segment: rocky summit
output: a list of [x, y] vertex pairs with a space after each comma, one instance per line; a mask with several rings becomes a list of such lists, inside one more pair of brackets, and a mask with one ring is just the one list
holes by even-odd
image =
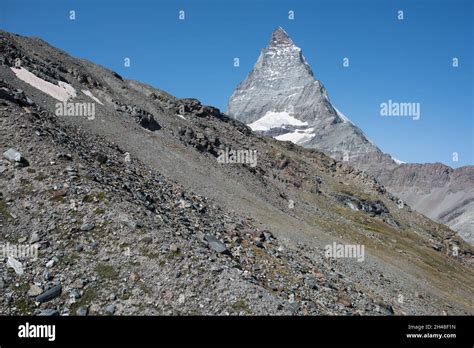
[[[426, 314], [473, 314], [473, 248], [452, 230], [411, 209], [368, 174], [315, 149], [309, 149], [254, 133], [250, 127], [193, 98], [180, 99], [152, 86], [123, 78], [117, 73], [83, 59], [77, 59], [43, 41], [0, 31], [0, 214], [2, 257], [0, 265], [0, 314], [13, 315], [363, 315]], [[301, 54], [281, 29], [273, 34], [271, 47], [262, 54], [260, 65], [267, 65], [266, 55], [290, 54], [305, 75], [298, 77], [306, 92], [320, 98], [313, 105], [329, 113], [326, 122], [348, 125], [329, 104], [322, 86], [311, 81], [311, 73]], [[312, 122], [309, 114], [291, 125], [296, 129]], [[243, 99], [242, 105], [253, 105], [251, 99]], [[285, 89], [285, 83], [275, 80], [275, 85]], [[246, 123], [257, 121], [248, 113]], [[262, 85], [262, 93], [272, 90]]]
[[288, 141], [307, 148], [317, 149], [338, 160], [344, 161], [372, 175], [392, 193], [421, 213], [458, 231], [461, 237], [474, 245], [474, 165], [455, 169], [439, 164], [405, 164], [382, 152], [366, 135], [332, 104], [322, 83], [316, 79], [302, 52], [280, 26], [272, 34], [267, 47], [262, 50], [254, 67], [245, 80], [238, 85], [228, 102], [227, 114], [245, 123], [253, 130], [281, 141]]
[[301, 49], [295, 45], [283, 29], [279, 27], [273, 32], [268, 47], [262, 50], [254, 67], [247, 77], [236, 89], [230, 98], [228, 105], [227, 114], [249, 125], [252, 130], [268, 135], [274, 136], [277, 140], [290, 141], [296, 144], [311, 148], [316, 148], [338, 159], [342, 159], [345, 152], [359, 155], [371, 152], [382, 153], [379, 149], [367, 139], [363, 132], [353, 124], [331, 104], [325, 88], [321, 82], [316, 80], [311, 69], [303, 55]]

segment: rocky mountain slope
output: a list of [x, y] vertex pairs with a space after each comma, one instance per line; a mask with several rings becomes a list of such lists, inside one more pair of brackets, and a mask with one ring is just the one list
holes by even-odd
[[453, 169], [439, 164], [407, 164], [401, 163], [379, 149], [343, 114], [332, 105], [325, 89], [321, 82], [315, 79], [313, 73], [301, 51], [282, 28], [277, 28], [273, 33], [267, 47], [262, 50], [254, 67], [245, 80], [239, 84], [229, 100], [227, 114], [249, 125], [253, 130], [282, 141], [289, 141], [307, 148], [317, 149], [338, 160], [346, 161], [376, 177], [389, 191], [398, 196], [419, 212], [458, 231], [461, 237], [472, 244], [474, 243], [474, 212], [473, 208], [474, 186], [474, 166]]
[[[427, 164], [410, 164], [406, 163], [394, 166], [386, 166], [382, 168], [374, 166], [364, 169], [375, 176], [390, 192], [394, 193], [413, 208], [434, 220], [444, 224], [458, 232], [461, 237], [472, 245], [474, 241], [474, 166], [466, 166], [454, 169], [441, 163]], [[358, 165], [362, 170], [365, 165]]]
[[[411, 210], [368, 175], [313, 149], [307, 149], [253, 133], [249, 127], [194, 99], [179, 99], [145, 84], [124, 79], [116, 73], [82, 59], [76, 59], [38, 39], [0, 32], [0, 152], [0, 195], [1, 244], [38, 246], [38, 259], [5, 257], [0, 267], [0, 314], [82, 315], [120, 314], [294, 314], [298, 315], [327, 314], [472, 314], [474, 279], [472, 268], [473, 248], [457, 236], [455, 232]], [[325, 248], [334, 243], [364, 245], [365, 259], [326, 257]], [[257, 151], [256, 165], [218, 161], [224, 150]], [[79, 113], [78, 104], [92, 107]]]

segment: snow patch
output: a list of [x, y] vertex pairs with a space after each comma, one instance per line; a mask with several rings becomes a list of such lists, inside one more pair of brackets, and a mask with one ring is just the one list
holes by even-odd
[[402, 164], [407, 163], [405, 162], [404, 162], [395, 158], [396, 157], [390, 156], [395, 163], [399, 165]]
[[175, 115], [181, 118], [186, 120], [186, 119], [183, 115], [179, 114], [177, 114]]
[[33, 87], [40, 90], [45, 93], [58, 100], [62, 102], [67, 102], [68, 99], [73, 98], [77, 96], [75, 89], [67, 83], [61, 81], [56, 85], [49, 82], [40, 78], [22, 67], [20, 68], [13, 68], [12, 66], [11, 70], [15, 73], [16, 77], [32, 86]]
[[84, 94], [92, 99], [98, 103], [102, 105], [104, 104], [89, 91], [87, 90], [81, 90]]
[[297, 130], [281, 135], [275, 137], [275, 139], [282, 141], [288, 141], [292, 142], [296, 144], [301, 144], [311, 139], [316, 135], [313, 133], [314, 129], [315, 128], [309, 128], [305, 130]]
[[289, 113], [285, 111], [281, 112], [268, 111], [263, 117], [252, 123], [247, 125], [254, 131], [264, 131], [269, 130], [273, 128], [277, 128], [281, 127], [285, 125], [304, 126], [309, 124], [307, 122], [303, 122], [289, 115]]

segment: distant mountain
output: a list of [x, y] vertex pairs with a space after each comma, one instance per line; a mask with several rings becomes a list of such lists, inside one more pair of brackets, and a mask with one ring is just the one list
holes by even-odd
[[440, 163], [432, 164], [403, 164], [393, 167], [379, 167], [373, 166], [368, 169], [379, 181], [385, 185], [390, 192], [394, 193], [416, 210], [435, 220], [448, 226], [459, 233], [462, 238], [472, 244], [474, 243], [474, 166], [466, 166], [455, 169]]
[[245, 80], [238, 85], [229, 100], [227, 114], [245, 123], [255, 131], [282, 141], [289, 141], [307, 148], [317, 149], [338, 160], [347, 161], [353, 165], [373, 175], [391, 191], [420, 212], [455, 229], [467, 242], [474, 243], [474, 166], [468, 166], [456, 170], [437, 164], [405, 164], [382, 152], [364, 133], [330, 102], [327, 92], [322, 83], [316, 79], [300, 48], [296, 46], [286, 32], [280, 26], [272, 34], [268, 46], [262, 50], [255, 65]]
[[331, 104], [326, 91], [322, 83], [314, 78], [313, 72], [304, 57], [300, 48], [296, 46], [283, 29], [279, 27], [272, 34], [268, 47], [262, 50], [254, 67], [248, 76], [236, 89], [230, 98], [228, 105], [227, 114], [247, 124], [254, 130], [274, 137], [279, 140], [287, 140], [306, 147], [316, 148], [336, 157], [342, 157], [345, 150], [353, 154], [373, 152], [380, 153], [382, 152], [348, 119]]

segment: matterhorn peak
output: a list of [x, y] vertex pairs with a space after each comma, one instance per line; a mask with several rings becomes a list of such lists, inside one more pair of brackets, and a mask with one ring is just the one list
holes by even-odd
[[279, 27], [273, 31], [271, 36], [270, 45], [293, 45], [293, 42], [287, 33], [282, 27]]
[[278, 140], [288, 140], [300, 145], [311, 148], [316, 148], [337, 159], [341, 158], [345, 152], [356, 153], [381, 152], [378, 148], [346, 117], [333, 106], [322, 83], [316, 79], [300, 48], [296, 46], [283, 28], [279, 27], [272, 32], [270, 44], [262, 50], [257, 61], [252, 70], [245, 80], [241, 82], [230, 98], [227, 111], [229, 115], [247, 124], [250, 128], [263, 134], [273, 136]]

